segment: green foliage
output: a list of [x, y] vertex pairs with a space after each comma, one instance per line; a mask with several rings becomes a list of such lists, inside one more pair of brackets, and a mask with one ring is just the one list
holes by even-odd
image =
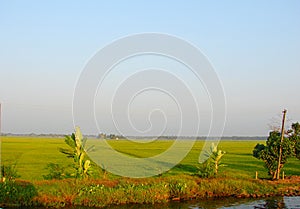
[[265, 164], [265, 166], [268, 170], [269, 175], [271, 175], [273, 179], [275, 179], [277, 175], [277, 171], [280, 145], [281, 147], [282, 145], [282, 154], [281, 163], [279, 167], [280, 169], [281, 170], [289, 157], [291, 157], [294, 153], [294, 144], [292, 140], [288, 137], [284, 137], [284, 139], [282, 143], [281, 142], [281, 134], [277, 131], [271, 131], [265, 145], [261, 144], [257, 144], [254, 148], [253, 152], [253, 156], [257, 158], [262, 160]]
[[[293, 191], [300, 186], [295, 185], [291, 182], [280, 182], [277, 184], [272, 184], [268, 181], [256, 180], [251, 179], [223, 178], [201, 179], [197, 176], [183, 175], [176, 175], [178, 176], [138, 179], [120, 178], [118, 181], [106, 180], [97, 181], [89, 179], [80, 182], [73, 179], [58, 181], [52, 181], [50, 184], [46, 181], [40, 182], [37, 187], [39, 194], [36, 200], [39, 204], [45, 207], [59, 207], [71, 205], [94, 207], [109, 207], [109, 205], [133, 204], [150, 204], [167, 202], [173, 199], [187, 200], [193, 198], [208, 198], [236, 196], [242, 197], [259, 196], [274, 194], [282, 194], [281, 192], [292, 186]], [[134, 206], [138, 208], [144, 207], [141, 205]]]
[[[90, 160], [86, 160], [85, 157], [86, 153], [85, 150], [86, 138], [83, 138], [82, 134], [79, 127], [76, 127], [75, 133], [74, 134], [73, 132], [71, 136], [66, 136], [65, 138], [65, 142], [70, 148], [68, 149], [60, 148], [60, 152], [64, 154], [69, 158], [73, 158], [75, 165], [76, 173], [75, 171], [74, 176], [77, 178], [87, 178], [91, 173], [91, 164]], [[91, 148], [86, 151], [88, 151], [93, 148]]]
[[260, 157], [261, 151], [265, 149], [265, 145], [264, 144], [260, 144], [258, 143], [254, 148], [253, 152], [253, 156], [259, 159]]
[[199, 166], [198, 167], [198, 175], [203, 178], [207, 178], [218, 175], [217, 174], [219, 169], [219, 167], [221, 164], [221, 160], [224, 155], [227, 152], [220, 150], [218, 150], [218, 147], [213, 143], [212, 142], [210, 149], [210, 151], [205, 155], [209, 158]]
[[197, 173], [199, 177], [203, 178], [207, 178], [211, 177], [215, 175], [214, 168], [213, 164], [208, 161], [208, 160], [204, 162], [198, 166], [198, 173]]
[[25, 182], [10, 181], [6, 181], [1, 183], [0, 184], [0, 203], [4, 203], [7, 205], [21, 206], [25, 205], [28, 206], [32, 204], [33, 203], [32, 199], [37, 195], [37, 192], [35, 188], [32, 184]]
[[295, 152], [296, 156], [300, 161], [300, 140], [298, 140], [295, 145]]
[[292, 128], [290, 132], [290, 139], [293, 141], [294, 145], [295, 152], [295, 156], [300, 160], [300, 125], [297, 121], [297, 123], [292, 124]]
[[66, 171], [66, 168], [68, 168], [55, 163], [49, 163], [48, 165], [47, 163], [46, 169], [50, 172], [46, 175], [43, 175], [43, 178], [46, 180], [56, 179], [61, 180], [61, 179], [70, 178], [71, 176], [71, 174]]
[[2, 165], [1, 168], [1, 175], [2, 175], [1, 177], [2, 181], [11, 181], [15, 180], [15, 179], [20, 177], [20, 176], [17, 171], [16, 168], [16, 164], [11, 164], [13, 165]]
[[186, 193], [187, 187], [187, 183], [181, 180], [182, 181], [178, 180], [177, 181], [173, 181], [168, 184], [170, 195], [170, 197], [176, 197], [180, 198], [184, 196]]
[[277, 131], [270, 132], [269, 136], [266, 143], [266, 146], [262, 144], [258, 144], [254, 147], [253, 154], [254, 157], [263, 160], [265, 164], [265, 166], [268, 170], [269, 176], [270, 174], [274, 180], [277, 175], [278, 162], [280, 150], [280, 147], [282, 147], [282, 151], [281, 162], [279, 166], [279, 173], [289, 158], [295, 155], [300, 160], [300, 125], [298, 122], [292, 124], [291, 129], [287, 131], [283, 139], [283, 141], [281, 144], [281, 134]]
[[86, 181], [81, 185], [77, 192], [78, 196], [74, 202], [78, 205], [83, 205], [91, 207], [102, 207], [114, 204], [118, 205], [121, 204], [134, 204], [138, 203], [143, 204], [166, 202], [168, 200], [169, 196], [168, 184], [165, 182], [161, 182], [149, 183], [153, 180], [147, 181], [146, 179], [142, 182], [138, 183], [131, 181], [127, 182], [120, 182], [114, 186], [109, 186], [102, 184], [83, 185], [87, 182]]

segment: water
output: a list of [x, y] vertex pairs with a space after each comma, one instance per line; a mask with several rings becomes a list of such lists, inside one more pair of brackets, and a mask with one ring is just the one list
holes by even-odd
[[[173, 202], [166, 204], [145, 205], [136, 204], [113, 206], [106, 207], [105, 209], [300, 209], [300, 196], [296, 196], [292, 197], [273, 197], [261, 199], [242, 199], [230, 198], [220, 199], [200, 200], [196, 200], [184, 202]], [[96, 209], [98, 208], [80, 207], [67, 207], [64, 209]], [[44, 209], [42, 208], [32, 208], [29, 209]], [[5, 207], [2, 209], [10, 209]]]
[[139, 205], [113, 206], [105, 208], [107, 209], [218, 209], [266, 209], [300, 209], [300, 195], [295, 197], [273, 197], [262, 199], [239, 199], [233, 198], [204, 200], [190, 201], [181, 203], [179, 202], [173, 202], [166, 205]]
[[275, 197], [263, 199], [245, 199], [236, 201], [236, 199], [227, 201], [225, 200], [223, 205], [218, 203], [220, 201], [208, 203], [199, 203], [199, 202], [193, 205], [191, 205], [185, 208], [196, 209], [200, 209], [205, 208], [210, 209], [210, 208], [231, 209], [254, 209], [252, 208], [259, 209], [266, 209], [264, 208], [271, 209], [300, 209], [300, 198], [299, 196], [297, 197]]

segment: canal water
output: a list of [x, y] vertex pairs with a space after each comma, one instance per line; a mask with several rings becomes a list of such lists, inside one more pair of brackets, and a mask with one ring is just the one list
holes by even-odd
[[[197, 200], [182, 202], [173, 202], [166, 204], [145, 205], [135, 204], [126, 205], [112, 206], [107, 207], [104, 209], [266, 209], [300, 209], [300, 196], [295, 196], [291, 197], [274, 197], [259, 199], [248, 199], [250, 198], [242, 199], [231, 198], [217, 199], [201, 200]], [[97, 208], [85, 207], [67, 207], [63, 209], [95, 209]], [[36, 208], [30, 207], [30, 209], [44, 209], [42, 208]], [[3, 209], [10, 209], [12, 208], [7, 208], [3, 207]]]
[[266, 209], [264, 208], [271, 209], [300, 209], [300, 196], [293, 197], [273, 197], [261, 199], [243, 199], [229, 198], [221, 199], [199, 200], [183, 202], [173, 202], [166, 205], [163, 204], [159, 205], [137, 205], [115, 206], [108, 207], [105, 209]]

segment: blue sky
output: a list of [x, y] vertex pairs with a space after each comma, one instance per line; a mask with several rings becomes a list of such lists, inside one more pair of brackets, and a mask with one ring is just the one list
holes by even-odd
[[[152, 1], [4, 1], [0, 0], [0, 100], [3, 107], [2, 132], [25, 133], [69, 133], [73, 131], [72, 107], [73, 91], [80, 73], [90, 58], [100, 49], [118, 38], [137, 33], [152, 32], [172, 34], [188, 41], [196, 46], [209, 58], [223, 84], [227, 102], [227, 121], [223, 135], [268, 135], [268, 125], [273, 117], [277, 117], [284, 107], [288, 109], [288, 116], [291, 121], [300, 121], [300, 81], [300, 1], [279, 1]], [[109, 127], [104, 132], [110, 132]]]

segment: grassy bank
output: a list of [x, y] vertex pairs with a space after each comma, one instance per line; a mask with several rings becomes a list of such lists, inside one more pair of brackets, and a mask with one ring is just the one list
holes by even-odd
[[[194, 175], [197, 170], [198, 158], [204, 142], [198, 140], [187, 156], [174, 168], [158, 177], [154, 177], [142, 179], [132, 179], [120, 177], [105, 172], [99, 168], [95, 169], [92, 179], [81, 181], [73, 179], [55, 180], [43, 180], [43, 176], [49, 172], [46, 168], [47, 163], [56, 163], [62, 166], [66, 166], [72, 163], [72, 159], [67, 158], [59, 152], [58, 148], [66, 148], [63, 138], [36, 138], [14, 137], [2, 137], [2, 164], [8, 165], [16, 162], [16, 169], [21, 177], [14, 182], [1, 184], [0, 202], [11, 204], [37, 205], [58, 207], [67, 205], [104, 206], [111, 204], [142, 203], [162, 203], [174, 200], [197, 198], [224, 197], [230, 196], [243, 197], [250, 197], [278, 195], [286, 194], [290, 195], [295, 194], [300, 195], [300, 179], [295, 177], [274, 182], [267, 180], [268, 176], [262, 162], [251, 156], [253, 148], [259, 141], [221, 141], [218, 148], [227, 151], [222, 161], [225, 166], [221, 168], [217, 178], [207, 179], [202, 179]], [[157, 141], [146, 144], [141, 144], [119, 140], [113, 140], [108, 143], [118, 151], [137, 157], [148, 157], [162, 152], [172, 145], [173, 141]], [[283, 169], [287, 176], [300, 175], [300, 161], [296, 159], [290, 159]], [[258, 172], [260, 180], [254, 180], [255, 171]]]
[[[300, 195], [300, 178], [295, 177], [285, 180], [275, 181], [246, 179], [228, 178], [200, 179], [199, 177], [187, 175], [176, 175], [167, 177], [158, 177], [143, 179], [131, 179], [121, 178], [117, 180], [89, 180], [82, 182], [76, 181], [75, 179], [61, 180], [54, 180], [27, 182], [23, 182], [17, 181], [10, 185], [8, 190], [1, 183], [0, 196], [0, 201], [3, 206], [36, 206], [53, 207], [76, 206], [102, 207], [114, 204], [116, 205], [125, 204], [148, 204], [165, 203], [172, 201], [213, 198], [228, 197], [246, 198], [249, 197], [265, 197], [277, 195]], [[7, 191], [12, 192], [7, 194]]]

